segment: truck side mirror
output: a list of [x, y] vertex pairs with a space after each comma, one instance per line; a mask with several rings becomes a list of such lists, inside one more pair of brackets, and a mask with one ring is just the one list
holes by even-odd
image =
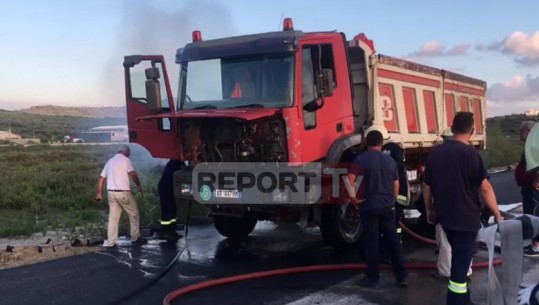
[[326, 97], [332, 96], [333, 95], [334, 87], [333, 73], [332, 69], [322, 69], [322, 85], [321, 87], [323, 91], [323, 95]]
[[158, 112], [162, 109], [162, 105], [160, 85], [159, 79], [160, 75], [158, 68], [152, 67], [154, 68], [149, 68], [145, 69], [146, 81], [145, 85], [146, 89], [147, 109]]
[[332, 96], [333, 92], [334, 85], [332, 69], [322, 69], [322, 73], [318, 80], [318, 87], [320, 90], [318, 93], [318, 98], [313, 101], [308, 103], [303, 106], [303, 110], [309, 112], [313, 112], [318, 110], [322, 108], [325, 104], [325, 97]]

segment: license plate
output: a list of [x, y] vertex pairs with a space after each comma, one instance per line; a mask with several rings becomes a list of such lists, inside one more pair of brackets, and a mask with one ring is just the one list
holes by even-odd
[[226, 198], [239, 199], [240, 197], [240, 192], [236, 190], [221, 190], [217, 189], [216, 191], [215, 189], [215, 197], [218, 198]]

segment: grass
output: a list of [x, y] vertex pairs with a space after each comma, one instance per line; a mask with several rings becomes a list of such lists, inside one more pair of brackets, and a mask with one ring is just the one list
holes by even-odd
[[[108, 211], [105, 191], [105, 200], [100, 203], [95, 201], [98, 177], [106, 161], [115, 154], [118, 145], [35, 145], [26, 147], [13, 145], [0, 147], [0, 226], [0, 237], [24, 235], [59, 228], [72, 230], [77, 227], [93, 224], [106, 226]], [[144, 195], [134, 192], [140, 212], [140, 225], [151, 226], [159, 223], [160, 211], [157, 186], [164, 164], [164, 160], [154, 158], [143, 148], [137, 145], [131, 145], [132, 153], [130, 158], [141, 179]], [[121, 229], [129, 228], [129, 223], [125, 212], [121, 220]], [[205, 209], [196, 203], [193, 207], [194, 214], [205, 213]], [[178, 203], [179, 215], [186, 212], [186, 204]]]
[[502, 128], [500, 122], [494, 122], [488, 131], [487, 142], [487, 148], [484, 154], [484, 160], [487, 167], [493, 167], [506, 166], [518, 162], [522, 153], [524, 146], [523, 142], [519, 140], [519, 135], [510, 134], [506, 134]]

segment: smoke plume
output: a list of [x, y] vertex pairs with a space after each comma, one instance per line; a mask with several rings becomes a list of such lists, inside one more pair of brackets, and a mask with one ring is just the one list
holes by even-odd
[[232, 18], [226, 7], [217, 1], [199, 0], [189, 0], [179, 8], [176, 1], [170, 1], [169, 7], [158, 7], [145, 0], [131, 0], [124, 3], [121, 21], [117, 30], [117, 44], [113, 49], [105, 74], [103, 88], [105, 97], [115, 105], [125, 105], [125, 95], [123, 69], [122, 63], [124, 55], [164, 55], [174, 96], [177, 90], [179, 67], [175, 62], [175, 51], [191, 41], [192, 30], [201, 30], [203, 40], [235, 35], [239, 34], [233, 27]]

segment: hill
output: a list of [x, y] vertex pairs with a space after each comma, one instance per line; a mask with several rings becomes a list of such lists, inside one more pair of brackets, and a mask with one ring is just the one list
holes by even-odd
[[49, 105], [43, 105], [41, 106], [33, 106], [29, 108], [16, 111], [17, 112], [53, 116], [69, 116], [76, 117], [99, 118], [126, 118], [126, 110], [125, 106], [115, 107], [69, 107]]
[[509, 115], [487, 118], [487, 131], [491, 131], [495, 126], [499, 127], [503, 135], [510, 136], [514, 136], [518, 138], [520, 131], [521, 123], [527, 120], [535, 121], [539, 121], [539, 116], [528, 117], [523, 114], [513, 114]]

